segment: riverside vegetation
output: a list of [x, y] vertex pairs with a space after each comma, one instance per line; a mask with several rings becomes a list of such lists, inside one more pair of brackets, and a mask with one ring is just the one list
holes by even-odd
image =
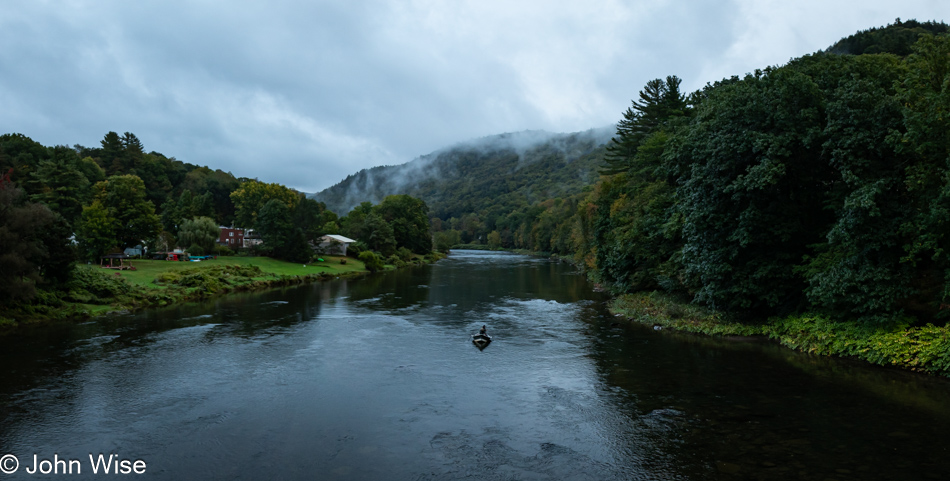
[[[284, 186], [251, 179], [236, 179], [228, 173], [184, 163], [155, 152], [146, 154], [136, 135], [107, 133], [99, 148], [43, 146], [21, 134], [0, 134], [0, 327], [10, 328], [22, 323], [88, 315], [110, 310], [169, 304], [234, 290], [245, 290], [307, 281], [436, 260], [442, 255], [433, 251], [426, 203], [406, 195], [388, 196], [376, 205], [364, 201], [347, 216], [339, 217], [322, 204]], [[175, 262], [139, 261], [139, 271], [104, 272], [82, 264], [98, 264], [101, 256], [138, 245], [156, 253], [182, 247], [194, 255], [209, 254], [228, 256], [236, 253], [229, 247], [216, 245], [221, 224], [253, 229], [264, 243], [238, 253], [257, 257], [229, 257], [181, 272]], [[359, 239], [347, 251], [355, 258], [346, 264], [324, 265], [312, 249], [323, 235], [340, 233]], [[298, 272], [297, 265], [307, 265], [311, 268]]]
[[359, 277], [374, 271], [432, 262], [443, 257], [439, 252], [424, 256], [415, 255], [396, 265], [380, 263], [376, 269], [370, 269], [361, 260], [337, 256], [324, 256], [309, 264], [303, 265], [265, 257], [230, 257], [206, 260], [200, 263], [174, 262], [155, 260], [133, 260], [136, 270], [111, 271], [88, 265], [75, 266], [69, 281], [59, 290], [39, 290], [33, 302], [23, 303], [4, 309], [4, 317], [0, 317], [0, 332], [21, 324], [91, 317], [109, 312], [164, 306], [182, 302], [202, 300], [231, 292], [241, 292], [295, 285], [344, 277]]
[[[575, 168], [574, 159], [599, 158], [600, 178], [591, 184], [575, 185], [547, 199], [530, 198], [521, 184], [506, 182], [506, 169], [496, 168], [476, 180], [495, 189], [474, 194], [463, 189], [440, 189], [439, 178], [398, 186], [427, 202], [435, 214], [432, 224], [437, 247], [474, 243], [496, 248], [523, 249], [573, 258], [596, 283], [618, 296], [615, 313], [696, 332], [769, 336], [792, 348], [820, 354], [856, 357], [870, 362], [948, 376], [950, 282], [950, 44], [946, 23], [896, 20], [894, 24], [857, 33], [820, 52], [716, 82], [688, 95], [680, 90], [681, 80], [673, 75], [649, 81], [617, 124], [615, 136], [605, 145], [587, 144], [580, 156], [547, 142], [521, 149], [460, 146], [439, 156], [457, 159], [456, 171], [478, 171], [483, 158], [507, 157], [514, 168], [542, 158], [559, 174]], [[557, 178], [539, 173], [534, 182], [543, 185]], [[334, 192], [332, 188], [317, 197], [332, 205]], [[708, 313], [685, 322], [681, 313]]]
[[[360, 239], [370, 265], [378, 268], [377, 258], [403, 262], [407, 252], [423, 255], [464, 243], [554, 253], [584, 267], [592, 280], [619, 297], [614, 311], [629, 317], [712, 334], [767, 335], [788, 346], [820, 354], [842, 355], [946, 376], [950, 304], [950, 107], [950, 40], [946, 23], [897, 20], [894, 24], [859, 32], [822, 51], [710, 84], [688, 95], [680, 91], [681, 80], [673, 75], [649, 81], [617, 124], [615, 137], [603, 144], [595, 133], [551, 135], [529, 144], [508, 134], [448, 149], [427, 159], [436, 177], [402, 166], [375, 168], [373, 179], [400, 179], [379, 184], [364, 172], [310, 199], [283, 186], [232, 177], [144, 151], [134, 135], [107, 134], [100, 149], [41, 146], [18, 134], [0, 137], [0, 168], [12, 167], [2, 185], [25, 187], [0, 189], [0, 222], [21, 230], [0, 240], [0, 252], [22, 253], [18, 258], [5, 257], [0, 293], [21, 304], [41, 302], [49, 292], [66, 292], [72, 260], [65, 240], [74, 231], [85, 258], [146, 238], [156, 247], [184, 240], [201, 250], [201, 217], [258, 229], [272, 256], [298, 261], [310, 252], [303, 246], [317, 234], [339, 233]], [[353, 205], [352, 187], [380, 202]], [[342, 218], [326, 205], [352, 207]]]

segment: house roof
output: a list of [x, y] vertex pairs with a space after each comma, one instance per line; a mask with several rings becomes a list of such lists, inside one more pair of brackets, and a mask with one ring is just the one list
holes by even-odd
[[357, 241], [340, 235], [325, 235], [324, 237], [328, 238], [329, 239], [344, 243], [353, 243]]

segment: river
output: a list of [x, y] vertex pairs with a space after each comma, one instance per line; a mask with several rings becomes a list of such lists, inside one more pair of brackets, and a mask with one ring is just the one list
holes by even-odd
[[[708, 338], [619, 322], [606, 311], [605, 300], [570, 265], [506, 253], [457, 251], [434, 265], [260, 293], [234, 295], [203, 303], [111, 316], [86, 323], [35, 328], [0, 338], [0, 455], [16, 455], [17, 471], [0, 479], [35, 479], [45, 470], [74, 471], [64, 479], [97, 479], [88, 456], [111, 455], [145, 471], [138, 479], [481, 480], [891, 480], [950, 479], [950, 384], [945, 380], [797, 353], [767, 342]], [[485, 324], [495, 340], [482, 351], [469, 337]], [[0, 459], [0, 468], [13, 469], [13, 457]], [[41, 469], [31, 475], [35, 455]]]

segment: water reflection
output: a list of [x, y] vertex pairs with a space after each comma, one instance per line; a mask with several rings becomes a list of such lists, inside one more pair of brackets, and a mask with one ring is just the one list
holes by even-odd
[[[40, 329], [0, 340], [0, 359], [8, 372], [0, 381], [0, 450], [26, 458], [34, 453], [75, 457], [110, 451], [147, 460], [150, 474], [160, 478], [343, 479], [921, 479], [950, 476], [942, 434], [950, 425], [947, 383], [843, 361], [800, 355], [767, 343], [706, 338], [619, 324], [605, 312], [602, 298], [570, 266], [512, 254], [459, 252], [437, 264], [368, 277], [224, 298], [211, 302], [112, 317], [93, 323]], [[470, 335], [487, 323], [494, 340], [483, 352], [472, 346]]]

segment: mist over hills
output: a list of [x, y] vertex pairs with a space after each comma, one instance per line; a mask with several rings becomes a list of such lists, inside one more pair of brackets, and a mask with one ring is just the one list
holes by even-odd
[[[580, 132], [564, 134], [533, 130], [495, 135], [456, 144], [419, 157], [405, 164], [368, 168], [351, 175], [337, 184], [310, 197], [326, 204], [328, 209], [342, 216], [362, 202], [378, 203], [388, 195], [405, 194], [422, 199], [430, 206], [430, 216], [446, 219], [468, 213], [507, 208], [512, 210], [533, 203], [577, 193], [598, 179], [598, 170], [602, 165], [605, 146], [615, 132], [615, 125]], [[892, 25], [864, 30], [843, 38], [819, 54], [856, 55], [871, 53], [890, 53], [901, 56], [909, 55], [912, 44], [923, 34], [946, 34], [948, 26], [941, 22], [897, 21]]]
[[516, 207], [579, 192], [597, 179], [605, 147], [615, 130], [614, 125], [581, 132], [563, 134], [540, 131], [526, 131], [488, 136], [447, 147], [400, 165], [376, 167], [359, 171], [333, 186], [313, 195], [314, 199], [325, 203], [329, 210], [343, 216], [362, 201], [378, 203], [388, 195], [407, 194], [424, 200], [430, 208], [430, 216], [446, 219], [492, 206]]

